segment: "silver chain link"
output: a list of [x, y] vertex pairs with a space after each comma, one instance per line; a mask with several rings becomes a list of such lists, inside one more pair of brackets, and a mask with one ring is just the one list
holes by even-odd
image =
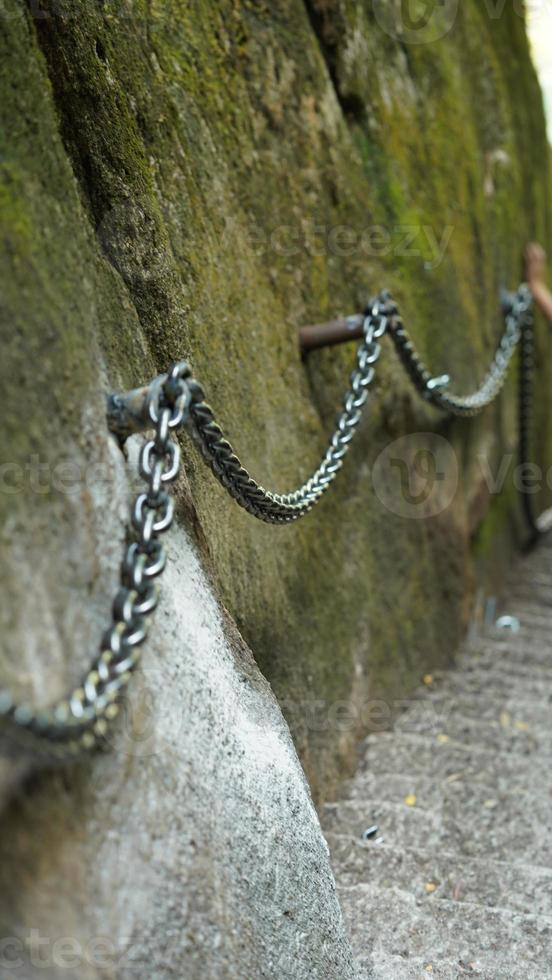
[[186, 424], [203, 457], [217, 478], [238, 503], [257, 518], [269, 523], [280, 524], [292, 522], [307, 514], [330, 486], [339, 471], [362, 416], [362, 411], [381, 351], [381, 346], [378, 342], [387, 329], [388, 319], [382, 310], [381, 300], [377, 299], [371, 305], [364, 318], [363, 337], [357, 347], [357, 365], [351, 375], [350, 386], [344, 397], [343, 407], [327, 450], [320, 465], [308, 480], [296, 490], [283, 495], [267, 490], [255, 481], [241, 463], [217, 422], [210, 406], [205, 402], [203, 390], [197, 381], [191, 380], [191, 404], [189, 417]]
[[523, 283], [515, 295], [513, 302], [505, 317], [506, 326], [492, 362], [479, 388], [474, 392], [464, 396], [455, 394], [447, 390], [451, 380], [448, 375], [437, 377], [431, 375], [415, 348], [392, 301], [387, 297], [386, 308], [389, 318], [389, 335], [406, 370], [414, 385], [423, 398], [436, 407], [450, 414], [464, 417], [476, 415], [494, 401], [504, 385], [510, 364], [520, 340], [523, 323], [531, 307], [532, 297], [528, 287]]
[[0, 689], [0, 724], [5, 732], [30, 749], [63, 760], [101, 744], [120, 709], [120, 700], [140, 660], [140, 648], [146, 638], [151, 617], [159, 601], [156, 581], [166, 566], [166, 553], [159, 537], [172, 525], [175, 504], [166, 489], [179, 474], [180, 448], [171, 435], [184, 426], [188, 430], [210, 468], [235, 501], [256, 517], [271, 524], [286, 524], [307, 515], [334, 481], [359, 425], [381, 351], [380, 339], [388, 332], [413, 383], [426, 400], [452, 415], [476, 415], [499, 394], [520, 338], [525, 337], [525, 357], [522, 369], [520, 424], [523, 456], [527, 451], [527, 436], [530, 372], [532, 368], [529, 314], [532, 298], [527, 286], [520, 286], [506, 315], [506, 328], [491, 366], [478, 390], [464, 397], [449, 392], [449, 376], [432, 377], [409, 339], [395, 304], [386, 290], [370, 303], [364, 317], [363, 336], [357, 347], [356, 362], [335, 429], [321, 463], [309, 479], [293, 492], [282, 494], [266, 490], [251, 477], [228, 442], [187, 362], [178, 363], [148, 387], [148, 415], [155, 437], [144, 442], [139, 456], [139, 472], [147, 487], [136, 497], [132, 509], [133, 540], [128, 545], [121, 569], [121, 587], [115, 599], [111, 626], [105, 634], [100, 653], [80, 686], [67, 699], [48, 709], [36, 711], [26, 704], [17, 705], [7, 691]]
[[[518, 456], [520, 467], [522, 473], [531, 466], [531, 420], [533, 405], [533, 391], [535, 362], [533, 332], [533, 317], [529, 311], [524, 318], [521, 333], [520, 357], [518, 384], [518, 423], [519, 435]], [[522, 479], [519, 489], [525, 519], [530, 532], [531, 541], [536, 540], [542, 532], [546, 530], [546, 526], [542, 527], [535, 509], [535, 497], [531, 487]]]
[[165, 488], [176, 479], [179, 471], [180, 450], [171, 433], [181, 427], [189, 411], [190, 393], [187, 382], [191, 370], [185, 362], [173, 366], [160, 385], [152, 386], [149, 401], [149, 415], [156, 435], [142, 445], [139, 460], [139, 470], [147, 489], [136, 497], [132, 510], [133, 541], [128, 544], [121, 569], [121, 586], [113, 605], [112, 624], [104, 636], [100, 654], [79, 687], [65, 700], [48, 709], [36, 711], [26, 704], [15, 704], [9, 692], [0, 689], [0, 721], [7, 734], [17, 739], [24, 747], [62, 760], [91, 749], [104, 740], [110, 724], [119, 713], [120, 699], [140, 661], [140, 648], [147, 636], [150, 618], [158, 603], [158, 591], [155, 580], [163, 571], [166, 563], [166, 553], [159, 536], [168, 530], [173, 520], [174, 503]]

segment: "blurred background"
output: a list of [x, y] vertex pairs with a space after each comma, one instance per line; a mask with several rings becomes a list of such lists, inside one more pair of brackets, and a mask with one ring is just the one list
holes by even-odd
[[529, 0], [527, 7], [527, 16], [528, 32], [535, 64], [543, 92], [549, 139], [552, 140], [552, 3], [548, 0]]

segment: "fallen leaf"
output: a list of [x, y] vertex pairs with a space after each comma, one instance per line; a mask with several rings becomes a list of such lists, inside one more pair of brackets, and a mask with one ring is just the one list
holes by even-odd
[[417, 801], [417, 796], [414, 794], [410, 794], [405, 797], [404, 802], [407, 806], [412, 807], [416, 805]]
[[514, 726], [517, 730], [522, 731], [529, 731], [529, 726], [530, 725], [525, 722], [519, 720], [515, 720]]
[[494, 809], [498, 805], [498, 801], [493, 799], [489, 799], [485, 801], [484, 802], [484, 807], [488, 809]]
[[511, 724], [512, 718], [509, 712], [505, 711], [501, 711], [500, 716], [500, 723], [502, 727], [509, 727]]
[[434, 679], [432, 674], [426, 674], [423, 678], [423, 683], [428, 686], [432, 684]]
[[441, 744], [445, 744], [449, 742], [450, 741], [449, 736], [443, 733], [437, 736], [437, 741]]
[[426, 893], [431, 894], [436, 891], [438, 885], [433, 882], [427, 882], [425, 886], [425, 889]]
[[433, 966], [432, 964], [428, 964], [425, 968], [426, 972], [431, 973], [433, 973]]

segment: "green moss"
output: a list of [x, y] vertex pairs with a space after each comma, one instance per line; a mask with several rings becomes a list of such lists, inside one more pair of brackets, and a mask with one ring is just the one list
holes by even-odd
[[[2, 369], [8, 407], [2, 445], [6, 456], [23, 455], [47, 433], [53, 459], [68, 443], [83, 453], [79, 411], [85, 391], [101, 418], [102, 358], [112, 385], [135, 384], [176, 358], [188, 355], [245, 463], [265, 484], [284, 491], [300, 482], [318, 463], [354, 357], [350, 348], [324, 351], [302, 364], [297, 349], [297, 325], [357, 308], [384, 283], [394, 290], [416, 342], [435, 371], [451, 370], [462, 389], [481, 373], [499, 334], [497, 300], [500, 287], [517, 283], [522, 244], [530, 234], [550, 240], [549, 167], [542, 112], [521, 20], [507, 8], [490, 26], [477, 0], [462, 2], [453, 32], [436, 44], [405, 47], [380, 31], [367, 7], [347, 2], [302, 4], [294, 0], [275, 5], [236, 0], [134, 4], [132, 10], [115, 3], [88, 5], [77, 18], [70, 0], [57, 0], [55, 16], [11, 20], [2, 59], [2, 120], [12, 136], [3, 148], [0, 195], [6, 220], [2, 260], [8, 284], [5, 324], [16, 322]], [[386, 344], [372, 408], [333, 492], [301, 526], [277, 530], [262, 526], [237, 509], [186, 445], [186, 464], [204, 555], [219, 591], [287, 711], [312, 784], [327, 789], [342, 772], [363, 727], [361, 705], [375, 696], [393, 699], [453, 650], [465, 625], [472, 571], [467, 501], [480, 491], [481, 477], [467, 467], [457, 496], [447, 512], [428, 522], [400, 520], [379, 501], [370, 480], [373, 463], [390, 439], [443, 423], [413, 396]], [[360, 238], [378, 225], [388, 232], [387, 250], [359, 246], [349, 255], [329, 246], [329, 231], [347, 225]], [[471, 429], [470, 454], [491, 438], [501, 446], [512, 434], [510, 393], [503, 410]], [[21, 378], [30, 385], [27, 352], [41, 367], [44, 391], [31, 398], [24, 437], [16, 404]], [[508, 522], [512, 501], [508, 496], [477, 544], [492, 562], [492, 540]], [[338, 738], [329, 711], [339, 701], [355, 707], [355, 723]], [[465, 424], [442, 428], [465, 464]], [[327, 725], [319, 731], [308, 720], [314, 702], [320, 702]], [[415, 254], [404, 250], [406, 227], [416, 229]]]

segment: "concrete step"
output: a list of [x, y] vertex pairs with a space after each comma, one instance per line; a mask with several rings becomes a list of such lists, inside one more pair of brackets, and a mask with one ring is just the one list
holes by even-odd
[[536, 590], [532, 592], [519, 592], [509, 595], [507, 604], [503, 604], [498, 610], [497, 615], [514, 615], [518, 617], [523, 627], [530, 627], [535, 620], [542, 626], [547, 618], [552, 612], [552, 586], [550, 582], [545, 590]]
[[499, 615], [502, 611], [509, 613], [511, 609], [515, 604], [523, 610], [524, 616], [535, 610], [544, 612], [548, 609], [552, 609], [552, 589], [549, 577], [547, 582], [541, 581], [536, 582], [528, 586], [524, 584], [515, 587], [508, 591], [507, 598], [500, 603], [499, 610]]
[[450, 699], [443, 701], [437, 705], [431, 702], [421, 702], [396, 720], [394, 726], [395, 731], [420, 734], [440, 740], [451, 739], [466, 744], [482, 745], [497, 752], [536, 753], [548, 757], [552, 769], [552, 727], [550, 723], [550, 706], [537, 713], [533, 710], [519, 711], [516, 704], [511, 705], [511, 711], [503, 707], [495, 708], [491, 717], [481, 717], [473, 706], [471, 715], [465, 713], [464, 706]]
[[532, 768], [527, 764], [532, 754], [519, 751], [497, 752], [480, 745], [466, 744], [450, 740], [444, 743], [433, 737], [395, 731], [370, 736], [365, 744], [357, 778], [361, 780], [364, 773], [409, 773], [413, 776], [426, 776], [431, 779], [442, 780], [460, 774], [477, 782], [494, 786], [499, 793], [511, 791], [538, 794], [543, 788], [543, 779], [548, 779], [549, 773], [541, 771], [540, 767]]
[[472, 693], [468, 696], [459, 696], [452, 698], [440, 689], [427, 688], [404, 701], [404, 710], [395, 721], [395, 725], [404, 731], [417, 730], [417, 725], [425, 720], [425, 724], [434, 723], [430, 733], [437, 735], [442, 731], [447, 719], [458, 714], [470, 719], [514, 725], [530, 725], [531, 730], [537, 730], [544, 738], [551, 727], [550, 720], [552, 712], [551, 705], [541, 699], [522, 698], [512, 691], [508, 697], [495, 696], [492, 692], [482, 691]]
[[548, 919], [475, 905], [461, 904], [427, 894], [422, 900], [397, 888], [384, 889], [367, 885], [339, 889], [340, 899], [363, 976], [387, 980], [400, 980], [405, 977], [443, 976], [439, 972], [441, 962], [444, 970], [456, 969], [455, 979], [465, 976], [496, 978], [503, 977], [511, 980], [548, 980], [552, 974], [552, 923]]
[[[471, 637], [458, 654], [453, 669], [424, 678], [424, 686], [404, 703], [392, 731], [371, 734], [362, 746], [358, 773], [343, 788], [343, 799], [326, 807], [320, 817], [330, 846], [338, 888], [359, 966], [358, 975], [365, 980], [456, 980], [465, 976], [486, 980], [552, 980], [552, 535], [549, 542], [519, 563], [512, 573], [512, 594], [499, 605], [499, 612], [517, 616], [522, 626], [518, 634], [492, 630]], [[377, 824], [377, 833], [366, 840], [362, 832]]]
[[544, 677], [532, 672], [525, 673], [497, 666], [494, 670], [470, 669], [459, 669], [448, 672], [438, 671], [433, 674], [433, 690], [445, 691], [454, 697], [484, 691], [495, 697], [510, 697], [514, 688], [517, 695], [524, 699], [538, 700], [545, 704], [552, 704], [552, 682], [549, 677]]
[[381, 888], [397, 887], [423, 901], [429, 893], [451, 901], [507, 909], [517, 913], [538, 915], [552, 920], [552, 870], [532, 865], [503, 863], [486, 858], [466, 858], [457, 854], [417, 847], [398, 847], [391, 844], [354, 839], [341, 835], [328, 834], [334, 866], [339, 873], [340, 887], [349, 887], [365, 884]]
[[552, 657], [548, 642], [539, 644], [533, 635], [529, 638], [522, 637], [518, 634], [519, 639], [509, 644], [500, 643], [483, 645], [480, 648], [462, 651], [455, 660], [455, 669], [461, 671], [465, 669], [470, 670], [480, 669], [484, 671], [491, 669], [497, 669], [506, 673], [511, 676], [519, 676], [524, 677], [530, 675], [547, 682], [552, 685]]
[[453, 669], [460, 672], [464, 667], [471, 668], [473, 664], [479, 664], [484, 668], [493, 664], [511, 672], [533, 670], [537, 676], [550, 681], [552, 666], [552, 647], [548, 638], [534, 630], [524, 632], [520, 631], [507, 639], [481, 638], [468, 647], [461, 647], [454, 659]]
[[[497, 615], [514, 615], [520, 620], [521, 632], [528, 631], [534, 628], [538, 631], [549, 630], [550, 626], [550, 616], [552, 612], [552, 586], [550, 582], [547, 591], [547, 601], [534, 595], [530, 596], [511, 597], [506, 608], [498, 610]], [[512, 635], [503, 630], [502, 635]], [[490, 635], [495, 636], [494, 629]], [[500, 635], [500, 631], [495, 631]]]
[[544, 675], [552, 673], [552, 642], [547, 637], [535, 635], [533, 630], [528, 636], [521, 631], [505, 641], [503, 638], [494, 640], [484, 639], [480, 640], [476, 646], [461, 649], [455, 660], [455, 669], [462, 669], [463, 664], [480, 663], [485, 666], [492, 663], [514, 669], [522, 668], [544, 671]]
[[552, 807], [549, 799], [540, 799], [532, 804], [530, 796], [503, 795], [496, 793], [484, 799], [487, 789], [480, 793], [468, 783], [451, 783], [445, 787], [436, 806], [416, 794], [416, 781], [412, 780], [411, 787], [417, 801], [413, 806], [403, 801], [394, 802], [378, 797], [352, 797], [323, 812], [323, 826], [326, 832], [345, 835], [360, 841], [366, 828], [376, 825], [385, 842], [398, 847], [418, 847], [452, 852], [471, 857], [483, 856], [508, 863], [531, 863], [552, 869]]
[[[476, 973], [473, 964], [463, 963], [457, 959], [453, 960], [428, 961], [427, 957], [411, 957], [391, 956], [380, 950], [375, 950], [370, 957], [369, 962], [365, 959], [357, 964], [358, 980], [471, 980], [511, 980], [511, 974], [508, 965], [505, 970], [493, 968], [492, 972], [483, 971], [478, 965]], [[534, 980], [544, 980], [538, 977]]]
[[444, 806], [452, 808], [459, 819], [468, 822], [478, 815], [480, 810], [501, 811], [505, 819], [521, 814], [528, 814], [523, 820], [530, 820], [532, 813], [545, 821], [552, 806], [552, 772], [547, 773], [537, 791], [529, 794], [518, 791], [515, 785], [503, 788], [499, 793], [496, 782], [491, 784], [473, 779], [470, 773], [460, 771], [444, 779], [429, 777], [423, 774], [403, 773], [379, 773], [367, 772], [362, 777], [351, 780], [343, 786], [343, 797], [339, 802], [326, 804], [322, 812], [322, 817], [326, 812], [331, 815], [340, 805], [356, 801], [368, 803], [373, 800], [384, 800], [393, 804], [403, 804], [408, 799], [410, 805], [437, 812]]

